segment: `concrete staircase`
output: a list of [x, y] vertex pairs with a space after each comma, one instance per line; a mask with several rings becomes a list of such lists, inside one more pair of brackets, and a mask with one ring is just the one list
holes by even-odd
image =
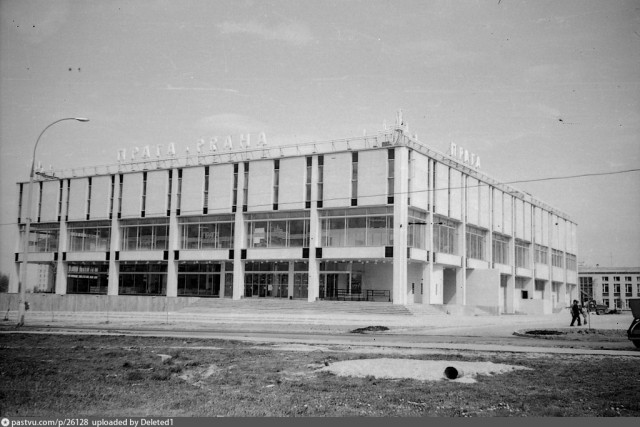
[[357, 302], [345, 301], [325, 301], [309, 302], [302, 300], [293, 300], [270, 298], [259, 299], [251, 298], [239, 300], [202, 298], [190, 305], [178, 311], [182, 314], [192, 313], [197, 314], [240, 314], [261, 316], [261, 314], [270, 315], [287, 315], [291, 314], [308, 315], [320, 314], [325, 315], [376, 315], [413, 316], [412, 311], [405, 306], [397, 305], [386, 302], [371, 302], [361, 301]]

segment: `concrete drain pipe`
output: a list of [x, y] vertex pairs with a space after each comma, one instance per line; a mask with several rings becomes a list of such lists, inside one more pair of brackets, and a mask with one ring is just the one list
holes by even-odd
[[463, 376], [463, 371], [462, 371], [450, 366], [450, 367], [445, 368], [444, 373], [445, 377], [450, 380], [456, 379], [459, 378]]

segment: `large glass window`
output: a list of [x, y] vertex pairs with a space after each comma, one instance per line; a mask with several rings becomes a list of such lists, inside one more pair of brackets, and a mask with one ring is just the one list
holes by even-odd
[[552, 252], [552, 265], [555, 267], [564, 267], [564, 263], [563, 259], [565, 254], [561, 251], [553, 249]]
[[467, 225], [466, 230], [466, 257], [481, 260], [485, 259], [486, 231], [472, 226]]
[[537, 244], [535, 244], [535, 254], [534, 252], [535, 259], [535, 263], [544, 264], [548, 264], [548, 247]]
[[418, 210], [410, 208], [408, 216], [407, 235], [407, 246], [415, 248], [426, 249], [426, 224], [427, 214]]
[[222, 264], [218, 263], [207, 264], [197, 263], [180, 263], [178, 266], [178, 296], [220, 297], [222, 274]]
[[218, 216], [182, 217], [178, 220], [181, 233], [180, 244], [181, 249], [217, 249], [232, 248], [234, 239], [234, 219], [233, 215], [222, 215]]
[[567, 253], [566, 256], [566, 268], [569, 270], [573, 271], [577, 271], [577, 258], [575, 255]]
[[105, 221], [99, 222], [80, 222], [68, 224], [68, 252], [109, 251], [110, 247], [110, 242], [111, 232], [110, 222]]
[[83, 264], [69, 263], [67, 274], [67, 294], [99, 294], [106, 295], [108, 287], [108, 263], [89, 264], [91, 265]]
[[515, 249], [516, 267], [529, 268], [529, 250], [530, 244], [524, 241], [516, 239], [515, 242]]
[[[31, 224], [28, 241], [28, 252], [55, 252], [58, 250], [59, 230], [59, 224]], [[25, 226], [21, 225], [21, 235], [24, 236]]]
[[458, 223], [440, 217], [436, 217], [434, 223], [433, 231], [434, 235], [434, 251], [437, 252], [449, 254], [457, 254], [457, 231]]
[[326, 247], [386, 246], [393, 245], [393, 221], [392, 208], [383, 207], [377, 208], [334, 209], [320, 212], [321, 217], [321, 246]]
[[166, 295], [167, 271], [167, 264], [120, 263], [119, 286], [119, 295]]
[[604, 296], [608, 296], [609, 294], [609, 284], [607, 283], [603, 283], [602, 286], [602, 295]]
[[509, 239], [508, 237], [493, 233], [493, 238], [492, 244], [493, 256], [493, 262], [503, 264], [509, 264]]
[[253, 248], [304, 247], [309, 246], [309, 212], [274, 212], [270, 213], [251, 214], [246, 216], [248, 247]]
[[139, 220], [121, 221], [122, 239], [121, 246], [123, 251], [148, 250], [164, 250], [168, 249], [168, 231], [169, 225], [167, 219], [158, 219], [154, 220]]
[[579, 281], [581, 300], [586, 300], [584, 299], [590, 300], [594, 298], [593, 287], [593, 277], [579, 277]]

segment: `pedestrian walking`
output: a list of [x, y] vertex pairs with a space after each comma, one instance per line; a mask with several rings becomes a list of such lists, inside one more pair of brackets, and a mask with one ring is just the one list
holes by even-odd
[[573, 327], [576, 320], [577, 320], [577, 325], [581, 327], [581, 315], [583, 314], [582, 309], [578, 304], [578, 300], [574, 300], [571, 309], [572, 320], [570, 326]]

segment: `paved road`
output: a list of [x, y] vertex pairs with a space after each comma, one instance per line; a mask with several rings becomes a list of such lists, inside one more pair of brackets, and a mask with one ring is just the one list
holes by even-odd
[[[11, 318], [0, 324], [0, 333], [30, 333], [107, 334], [241, 340], [259, 343], [293, 343], [319, 346], [364, 347], [419, 349], [424, 351], [465, 350], [499, 352], [613, 355], [639, 357], [640, 353], [622, 334], [631, 322], [631, 315], [592, 316], [589, 327], [568, 329], [568, 317], [563, 315], [527, 316], [349, 316], [292, 313], [264, 316], [260, 318], [226, 313], [217, 315], [199, 316], [191, 314], [160, 314], [123, 313], [110, 316], [108, 322], [95, 313], [57, 313], [31, 312], [27, 318], [27, 326], [16, 330]], [[581, 330], [581, 334], [571, 333], [559, 339], [544, 339], [513, 335], [518, 331], [522, 332], [533, 329], [553, 330], [571, 332]], [[388, 325], [389, 332], [356, 334], [349, 331], [367, 325]]]

